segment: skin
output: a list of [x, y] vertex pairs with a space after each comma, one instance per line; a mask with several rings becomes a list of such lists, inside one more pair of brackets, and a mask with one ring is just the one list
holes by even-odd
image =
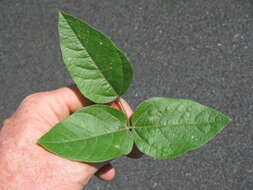
[[[94, 164], [72, 161], [62, 158], [48, 152], [36, 143], [39, 138], [53, 127], [57, 123], [61, 121], [69, 115], [83, 107], [92, 103], [85, 99], [75, 87], [65, 87], [56, 90], [37, 93], [30, 95], [23, 100], [16, 111], [11, 117], [4, 121], [3, 126], [0, 132], [0, 190], [44, 190], [48, 189], [61, 190], [80, 190], [88, 183], [91, 178], [95, 175], [101, 179], [108, 181], [113, 179], [115, 175], [115, 170], [109, 162]], [[122, 104], [129, 118], [133, 114], [130, 107], [125, 101], [121, 99]], [[142, 155], [135, 147], [128, 157], [138, 158]], [[108, 104], [117, 109], [122, 110], [117, 101]]]

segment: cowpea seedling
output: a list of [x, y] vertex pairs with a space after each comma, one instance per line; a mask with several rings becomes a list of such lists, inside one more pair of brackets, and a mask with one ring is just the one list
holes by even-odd
[[122, 112], [104, 104], [117, 100], [126, 92], [132, 81], [133, 75], [133, 69], [127, 57], [115, 45], [112, 41], [101, 32], [95, 29], [86, 23], [66, 13], [60, 12], [58, 29], [59, 33], [61, 51], [65, 65], [73, 80], [83, 96], [96, 104], [81, 109], [57, 124], [48, 132], [39, 139], [38, 143], [52, 153], [71, 160], [90, 162], [101, 162], [113, 159], [131, 152], [134, 143], [140, 151], [150, 156], [163, 159], [174, 158], [190, 150], [198, 148], [207, 143], [229, 123], [231, 119], [220, 112], [191, 100], [171, 98], [157, 97], [146, 100], [139, 104], [129, 121], [124, 110]]

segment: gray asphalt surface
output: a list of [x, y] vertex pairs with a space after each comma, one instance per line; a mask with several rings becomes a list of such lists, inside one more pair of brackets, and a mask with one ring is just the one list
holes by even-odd
[[116, 0], [103, 1], [99, 0], [85, 1], [77, 0], [73, 1], [65, 0], [0, 0], [0, 122], [13, 112], [24, 97], [31, 93], [53, 89], [73, 83], [62, 62], [58, 41], [57, 30], [57, 10], [63, 10], [80, 18], [106, 33], [129, 57], [135, 68], [135, 80], [125, 97], [133, 107], [146, 98], [157, 96], [185, 98], [193, 99], [228, 114], [234, 120], [216, 138], [200, 149], [192, 151], [178, 158], [169, 160], [158, 160], [148, 157], [137, 160], [126, 158], [118, 159], [112, 162], [117, 169], [117, 178], [111, 182], [103, 182], [94, 178], [88, 186], [87, 190], [147, 190], [151, 189], [166, 190], [253, 190], [253, 60], [253, 1], [249, 0]]

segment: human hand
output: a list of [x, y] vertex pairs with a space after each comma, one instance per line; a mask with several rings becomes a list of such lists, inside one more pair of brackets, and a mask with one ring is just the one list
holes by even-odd
[[[94, 164], [89, 164], [65, 159], [48, 152], [36, 143], [38, 139], [57, 123], [61, 121], [72, 113], [83, 107], [92, 104], [88, 100], [84, 98], [76, 88], [72, 87], [66, 87], [52, 91], [36, 93], [31, 95], [24, 99], [14, 114], [4, 122], [3, 127], [0, 132], [0, 190], [6, 190], [23, 189], [27, 190], [31, 189], [36, 190], [45, 189], [64, 190], [80, 190], [85, 186], [93, 175], [95, 175], [104, 180], [112, 180], [115, 175], [115, 170], [109, 162]], [[142, 155], [137, 149], [133, 149], [129, 156], [136, 159]], [[129, 118], [132, 114], [132, 110], [126, 102], [122, 101]], [[117, 109], [121, 109], [116, 102], [109, 104]]]

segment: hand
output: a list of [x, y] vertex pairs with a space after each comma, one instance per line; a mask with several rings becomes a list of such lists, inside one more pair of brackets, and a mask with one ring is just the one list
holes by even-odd
[[[52, 91], [37, 93], [31, 95], [24, 99], [14, 114], [8, 119], [4, 123], [0, 133], [0, 190], [12, 190], [16, 189], [23, 190], [48, 190], [53, 189], [58, 190], [80, 190], [85, 186], [93, 175], [95, 175], [104, 180], [112, 180], [115, 175], [115, 170], [109, 162], [94, 164], [89, 164], [65, 159], [48, 152], [37, 144], [37, 140], [53, 126], [57, 123], [61, 121], [72, 113], [83, 107], [92, 104], [88, 100], [84, 98], [76, 88], [70, 87], [66, 87]], [[137, 158], [142, 154], [135, 149], [130, 153], [130, 157]], [[132, 111], [128, 104], [123, 101], [125, 109], [130, 118]], [[116, 102], [109, 104], [120, 110]]]

